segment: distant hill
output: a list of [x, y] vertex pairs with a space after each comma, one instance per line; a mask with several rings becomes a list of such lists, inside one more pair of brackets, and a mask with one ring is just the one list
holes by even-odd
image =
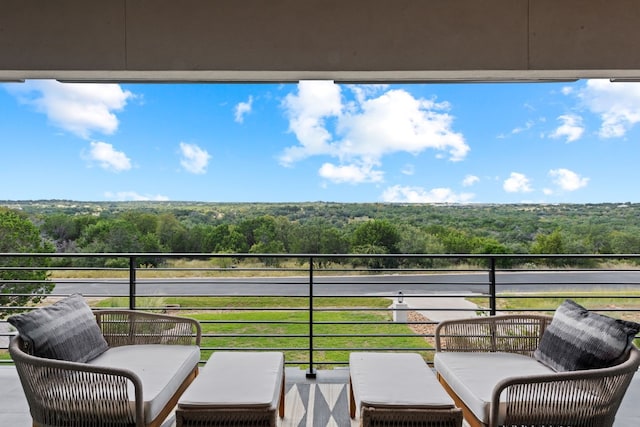
[[[229, 203], [176, 201], [166, 202], [152, 201], [102, 202], [59, 200], [27, 200], [23, 201], [0, 201], [0, 206], [22, 211], [37, 224], [48, 225], [42, 230], [54, 240], [60, 239], [51, 220], [54, 215], [85, 219], [77, 222], [77, 246], [86, 251], [89, 239], [85, 232], [98, 220], [103, 222], [120, 218], [130, 222], [138, 222], [136, 232], [157, 234], [159, 247], [172, 246], [164, 240], [178, 229], [183, 241], [191, 239], [189, 250], [220, 248], [220, 238], [229, 244], [241, 234], [250, 248], [268, 231], [269, 239], [262, 238], [262, 244], [274, 251], [293, 251], [293, 247], [303, 247], [301, 240], [315, 239], [312, 228], [333, 229], [332, 234], [348, 241], [358, 225], [371, 220], [386, 220], [401, 237], [400, 250], [407, 253], [423, 250], [427, 253], [463, 253], [468, 250], [490, 253], [506, 251], [510, 253], [529, 253], [540, 248], [559, 247], [562, 253], [640, 253], [640, 204], [624, 203], [578, 204], [418, 204], [309, 202], [301, 203]], [[140, 229], [143, 214], [152, 219], [155, 227]], [[102, 236], [94, 226], [92, 240]], [[214, 228], [229, 225], [235, 226], [234, 230]], [[214, 243], [201, 243], [208, 239], [219, 239]], [[181, 252], [174, 247], [167, 247], [170, 251]], [[557, 239], [553, 244], [548, 238]]]

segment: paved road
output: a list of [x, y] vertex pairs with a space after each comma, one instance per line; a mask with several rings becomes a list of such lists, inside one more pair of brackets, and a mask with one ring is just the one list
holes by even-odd
[[[314, 279], [314, 296], [335, 295], [396, 295], [401, 290], [405, 295], [436, 294], [452, 294], [487, 293], [489, 289], [488, 273], [471, 273], [466, 274], [396, 275], [362, 276], [318, 277]], [[139, 280], [136, 291], [139, 295], [246, 295], [304, 296], [309, 294], [308, 277], [297, 278], [184, 278]], [[607, 289], [622, 289], [627, 288], [640, 289], [640, 272], [511, 272], [497, 274], [497, 292], [512, 291], [528, 292], [544, 290]], [[102, 282], [90, 282], [86, 280], [66, 280], [58, 283], [54, 292], [58, 294], [67, 294], [78, 292], [88, 296], [127, 295], [129, 290], [127, 280], [113, 280]]]

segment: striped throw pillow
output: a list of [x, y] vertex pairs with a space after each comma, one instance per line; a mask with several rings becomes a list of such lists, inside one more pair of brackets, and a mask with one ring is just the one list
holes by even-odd
[[9, 317], [7, 321], [17, 329], [21, 337], [31, 348], [34, 355], [39, 357], [78, 362], [86, 362], [98, 356], [108, 349], [108, 344], [104, 338], [91, 310], [80, 294], [75, 294], [51, 305]]
[[534, 358], [554, 370], [559, 372], [592, 369], [613, 366], [623, 361], [631, 347], [634, 338], [640, 330], [640, 324], [633, 322], [612, 318], [607, 316], [592, 312], [571, 300], [565, 300], [557, 309], [550, 324], [542, 336], [538, 347], [534, 353]]

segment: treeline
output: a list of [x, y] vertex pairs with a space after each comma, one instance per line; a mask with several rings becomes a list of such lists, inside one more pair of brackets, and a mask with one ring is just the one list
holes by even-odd
[[25, 213], [39, 229], [44, 239], [52, 244], [57, 252], [71, 253], [82, 252], [220, 253], [389, 254], [640, 254], [640, 204], [554, 205], [434, 205], [360, 204], [319, 203], [277, 204], [155, 203], [85, 203], [54, 201], [40, 202], [21, 202], [17, 207]]

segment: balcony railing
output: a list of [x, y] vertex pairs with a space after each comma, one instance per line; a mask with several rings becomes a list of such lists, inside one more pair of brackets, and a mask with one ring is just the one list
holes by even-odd
[[[441, 315], [466, 316], [528, 311], [553, 312], [563, 298], [575, 299], [597, 311], [636, 320], [640, 317], [640, 255], [414, 255], [200, 254], [116, 253], [104, 254], [0, 254], [0, 309], [5, 315], [30, 309], [32, 305], [15, 305], [19, 298], [29, 296], [34, 285], [56, 284], [42, 304], [78, 292], [97, 306], [168, 312], [198, 318], [203, 326], [203, 358], [217, 350], [276, 350], [285, 352], [287, 364], [303, 366], [312, 377], [317, 367], [337, 367], [347, 364], [349, 351], [418, 351], [431, 361], [433, 353], [433, 331]], [[0, 320], [0, 355], [6, 352], [8, 339], [12, 334], [6, 320]], [[28, 275], [37, 272], [47, 276], [36, 280]], [[461, 306], [458, 301], [471, 300], [475, 305]], [[11, 363], [7, 356], [0, 363]]]

